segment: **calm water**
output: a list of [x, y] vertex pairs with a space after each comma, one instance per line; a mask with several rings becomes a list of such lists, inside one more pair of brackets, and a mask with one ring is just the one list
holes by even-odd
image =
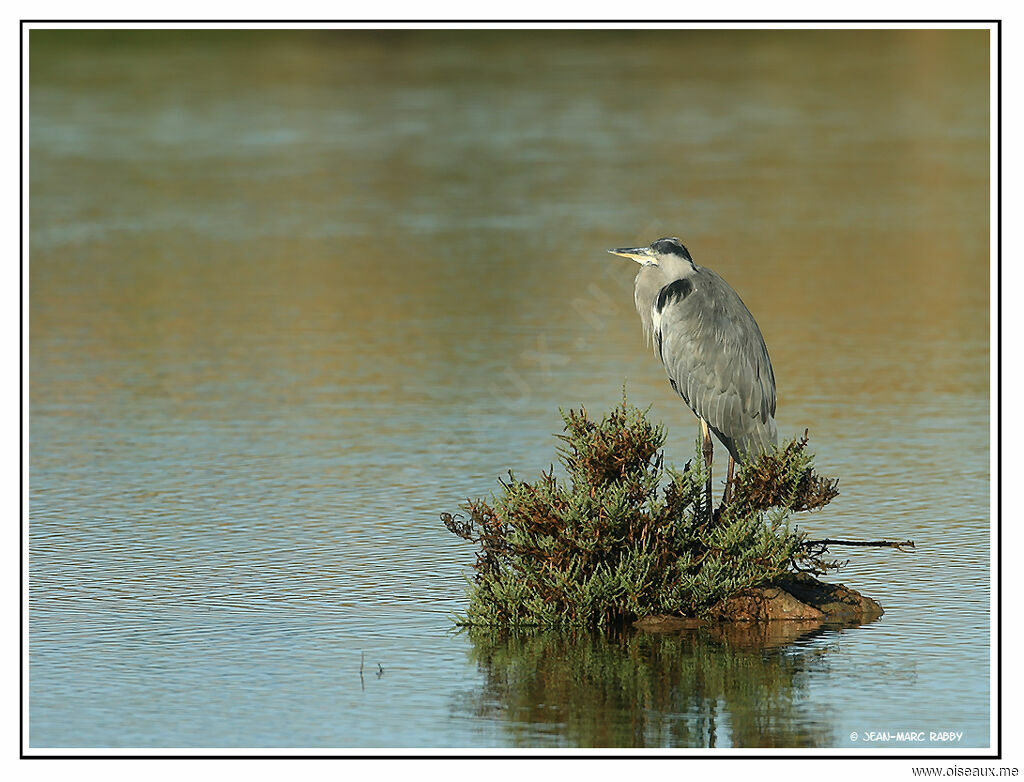
[[[990, 620], [988, 32], [969, 32], [297, 33], [32, 33], [30, 52], [30, 742], [32, 747], [949, 747], [850, 738], [853, 731], [962, 731], [957, 749], [989, 747]], [[632, 266], [603, 250], [679, 234], [697, 259], [732, 281], [762, 325], [779, 382], [779, 431], [788, 436], [809, 427], [821, 470], [841, 477], [841, 497], [801, 525], [822, 536], [914, 538], [917, 552], [840, 550], [851, 562], [838, 578], [883, 602], [885, 617], [865, 627], [758, 638], [756, 632], [511, 638], [453, 632], [474, 551], [445, 530], [437, 516], [493, 489], [507, 468], [530, 477], [553, 461], [560, 406], [605, 410], [627, 394], [670, 428], [669, 461], [691, 456], [697, 421], [672, 394], [632, 311]]]

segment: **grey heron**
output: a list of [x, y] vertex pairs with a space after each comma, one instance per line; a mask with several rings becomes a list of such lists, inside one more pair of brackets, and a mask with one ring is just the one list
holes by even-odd
[[735, 463], [744, 457], [753, 458], [777, 444], [775, 378], [765, 342], [753, 316], [733, 288], [711, 269], [697, 265], [678, 238], [662, 238], [645, 247], [611, 249], [610, 253], [631, 259], [642, 265], [635, 278], [634, 300], [647, 338], [651, 340], [667, 373], [671, 387], [700, 419], [703, 454], [708, 472], [706, 493], [709, 512], [711, 507], [711, 463], [713, 456], [712, 432], [719, 438], [730, 454], [723, 504], [729, 502]]

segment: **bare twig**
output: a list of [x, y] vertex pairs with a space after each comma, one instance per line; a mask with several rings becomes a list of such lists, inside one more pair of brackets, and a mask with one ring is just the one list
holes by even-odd
[[889, 547], [901, 550], [915, 548], [914, 541], [910, 540], [904, 541], [889, 541], [885, 540], [877, 541], [856, 541], [832, 539], [824, 539], [820, 540], [811, 540], [805, 541], [803, 545], [808, 548], [817, 547], [821, 547], [826, 548], [831, 545], [853, 546], [866, 547]]

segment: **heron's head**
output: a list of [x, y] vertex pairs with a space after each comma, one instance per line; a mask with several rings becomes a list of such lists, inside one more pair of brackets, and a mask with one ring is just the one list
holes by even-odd
[[642, 265], [653, 265], [657, 266], [668, 265], [682, 261], [692, 265], [693, 261], [688, 251], [678, 238], [669, 237], [660, 239], [645, 247], [610, 249], [609, 253], [634, 260]]

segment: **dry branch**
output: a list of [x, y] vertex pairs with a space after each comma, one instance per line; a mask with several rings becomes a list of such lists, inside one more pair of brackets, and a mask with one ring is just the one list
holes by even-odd
[[811, 540], [805, 541], [803, 545], [808, 548], [817, 547], [821, 547], [826, 548], [831, 545], [842, 546], [877, 547], [889, 547], [901, 550], [908, 548], [912, 549], [916, 547], [913, 540], [902, 541], [890, 541], [886, 540], [874, 541], [858, 541], [831, 539], [823, 539], [821, 540]]

